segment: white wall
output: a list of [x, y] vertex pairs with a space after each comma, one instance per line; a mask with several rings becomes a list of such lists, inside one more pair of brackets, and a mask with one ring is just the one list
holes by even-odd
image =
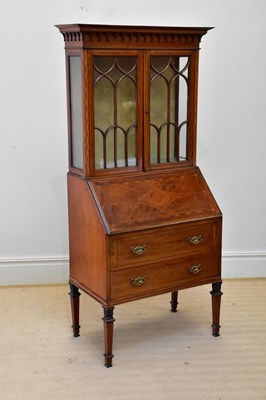
[[223, 259], [223, 277], [256, 276], [266, 276], [266, 225], [264, 209], [266, 202], [266, 186], [264, 156], [266, 145], [265, 121], [266, 107], [266, 55], [265, 48], [266, 26], [265, 22], [266, 4], [265, 0], [163, 0], [130, 1], [88, 0], [1, 0], [0, 27], [1, 52], [0, 73], [0, 175], [0, 284], [67, 282], [68, 272], [67, 202], [66, 193], [67, 151], [65, 77], [63, 38], [53, 25], [80, 22], [85, 23], [192, 26], [215, 26], [213, 30], [203, 37], [201, 46], [198, 127], [198, 162], [224, 214]]

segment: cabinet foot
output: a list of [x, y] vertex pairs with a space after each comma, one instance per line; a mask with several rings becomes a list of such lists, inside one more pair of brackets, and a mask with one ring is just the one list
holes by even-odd
[[220, 319], [220, 315], [221, 297], [223, 293], [221, 291], [221, 286], [222, 282], [217, 282], [212, 284], [212, 290], [210, 293], [212, 296], [212, 326], [212, 334], [214, 337], [218, 337], [219, 335], [220, 323], [219, 325]]
[[171, 302], [170, 300], [171, 307], [170, 311], [174, 313], [177, 312], [178, 298], [178, 291], [176, 291], [171, 293]]
[[103, 306], [104, 312], [103, 322], [104, 324], [104, 333], [105, 351], [104, 355], [105, 359], [105, 364], [104, 364], [106, 368], [112, 367], [112, 360], [113, 356], [112, 352], [113, 338], [113, 325], [115, 320], [113, 317], [113, 313], [114, 307], [112, 307], [108, 308]]
[[70, 293], [69, 291], [71, 305], [72, 317], [72, 322], [73, 336], [76, 337], [80, 336], [79, 333], [80, 328], [79, 321], [79, 297], [80, 295], [78, 287], [77, 287], [71, 283], [70, 284]]

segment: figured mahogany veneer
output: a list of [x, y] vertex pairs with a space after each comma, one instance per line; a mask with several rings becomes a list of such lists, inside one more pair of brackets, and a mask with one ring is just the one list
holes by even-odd
[[[177, 259], [158, 263], [134, 267], [117, 271], [111, 273], [111, 298], [117, 303], [123, 302], [167, 292], [171, 292], [176, 290], [212, 282], [220, 279], [220, 272], [219, 263], [217, 263], [217, 258], [220, 254], [212, 253], [206, 253], [206, 254]], [[145, 282], [139, 286], [132, 284], [132, 280], [136, 279], [137, 277], [142, 278]], [[194, 274], [188, 270], [193, 266], [197, 266], [200, 270], [198, 273]]]
[[150, 228], [157, 226], [167, 226], [183, 222], [200, 220], [222, 215], [199, 169], [193, 168], [188, 170], [158, 175], [150, 175], [146, 174], [129, 177], [121, 177], [111, 180], [93, 179], [88, 183], [93, 193], [106, 228], [108, 233], [116, 233]]
[[[126, 234], [113, 237], [111, 241], [111, 270], [125, 268], [134, 265], [148, 264], [156, 260], [160, 261], [174, 258], [187, 256], [191, 254], [200, 254], [210, 252], [215, 244], [215, 240], [217, 233], [217, 219], [213, 221], [183, 224], [177, 226], [164, 227], [157, 229], [151, 229], [133, 234]], [[201, 241], [196, 245], [189, 242], [189, 238], [196, 237], [201, 237]], [[138, 246], [145, 246], [143, 253], [139, 254], [132, 250]]]
[[97, 48], [123, 48], [153, 48], [191, 48], [198, 49], [201, 38], [211, 28], [195, 27], [179, 27], [125, 26], [118, 25], [114, 26], [102, 25], [73, 24], [71, 25], [57, 25], [64, 38], [66, 48], [82, 48], [86, 49]]
[[106, 368], [112, 366], [113, 325], [115, 320], [113, 314], [115, 305], [164, 293], [171, 292], [171, 311], [176, 313], [178, 301], [178, 290], [205, 284], [212, 284], [212, 332], [215, 337], [219, 335], [220, 302], [221, 298], [221, 256], [222, 214], [205, 180], [196, 164], [197, 89], [199, 44], [209, 28], [142, 27], [73, 24], [57, 26], [64, 37], [66, 53], [69, 147], [68, 200], [69, 217], [70, 293], [74, 336], [79, 336], [79, 288], [102, 304], [104, 311], [103, 318]]
[[[196, 168], [185, 173], [167, 174], [162, 177], [156, 175], [131, 177], [118, 179], [114, 182], [110, 180], [102, 180], [85, 181], [70, 175], [68, 179], [69, 195], [70, 256], [70, 279], [108, 307], [124, 301], [133, 300], [142, 296], [161, 293], [177, 288], [182, 288], [219, 280], [220, 274], [221, 246], [221, 213], [199, 170]], [[152, 281], [137, 288], [133, 287], [129, 277], [152, 275]], [[188, 267], [201, 264], [201, 270], [194, 275], [188, 272]], [[199, 243], [194, 244], [188, 240], [194, 237], [200, 237]], [[143, 203], [143, 198], [151, 199], [150, 205]], [[189, 221], [189, 206], [194, 211]], [[127, 286], [132, 289], [125, 294]], [[139, 252], [134, 250], [138, 247], [142, 248]], [[78, 208], [72, 205], [79, 203]], [[204, 201], [205, 207], [201, 207]]]

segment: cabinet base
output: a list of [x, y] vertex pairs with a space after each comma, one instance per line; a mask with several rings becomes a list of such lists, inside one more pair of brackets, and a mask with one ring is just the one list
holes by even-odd
[[[105, 360], [104, 364], [106, 368], [112, 367], [113, 353], [112, 355], [113, 339], [113, 332], [114, 324], [115, 320], [113, 316], [114, 310], [114, 306], [109, 307], [103, 306], [104, 317], [102, 318], [104, 327], [104, 340], [105, 352], [103, 356]], [[210, 293], [212, 297], [212, 334], [215, 338], [219, 336], [220, 324], [219, 325], [220, 317], [220, 313], [221, 297], [223, 293], [221, 291], [221, 286], [222, 282], [216, 282], [212, 284], [212, 290]], [[74, 338], [75, 337], [79, 336], [80, 325], [79, 324], [79, 297], [80, 295], [78, 287], [71, 283], [70, 284], [70, 291], [69, 293], [71, 301], [72, 319], [72, 326]], [[178, 299], [178, 291], [171, 292], [171, 312], [175, 313], [177, 311]]]

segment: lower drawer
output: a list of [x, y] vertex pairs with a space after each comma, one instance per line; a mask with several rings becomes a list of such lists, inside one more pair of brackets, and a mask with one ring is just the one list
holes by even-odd
[[143, 295], [154, 294], [169, 290], [173, 288], [194, 286], [198, 284], [214, 281], [221, 276], [220, 258], [215, 253], [206, 255], [196, 256], [178, 260], [145, 266], [140, 266], [121, 270], [111, 273], [111, 296], [112, 300], [121, 299], [130, 299], [139, 298]]

